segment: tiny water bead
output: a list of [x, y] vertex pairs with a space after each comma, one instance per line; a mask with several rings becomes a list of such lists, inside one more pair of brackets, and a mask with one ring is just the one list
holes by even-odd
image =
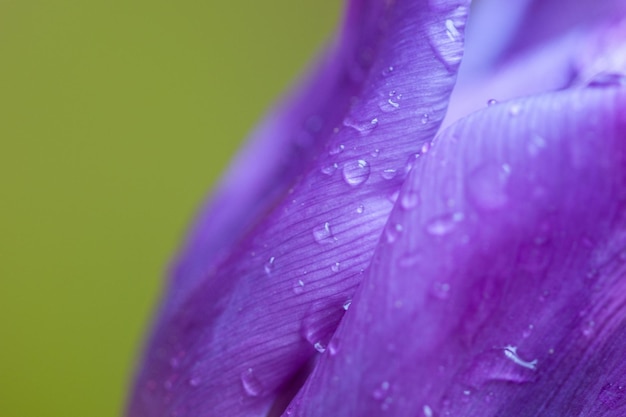
[[377, 400], [381, 400], [385, 398], [389, 389], [390, 385], [389, 381], [385, 381], [381, 383], [379, 387], [375, 388], [373, 392], [372, 393], [372, 397]]
[[337, 272], [340, 270], [340, 264], [339, 262], [335, 262], [331, 267], [331, 271], [336, 273]]
[[275, 257], [271, 256], [265, 264], [264, 266], [264, 270], [267, 275], [271, 275], [275, 267]]
[[256, 376], [254, 372], [253, 368], [249, 368], [242, 372], [240, 377], [242, 386], [247, 396], [254, 397], [258, 396], [263, 392], [263, 387], [260, 381]]
[[495, 99], [489, 99], [487, 102], [487, 106], [489, 106], [489, 107], [494, 105], [498, 103], [499, 102]]
[[351, 298], [343, 303], [342, 307], [344, 311], [348, 311], [352, 302]]
[[362, 204], [357, 207], [356, 211], [358, 214], [362, 214], [364, 211], [365, 210], [364, 205], [363, 206]]
[[423, 125], [427, 124], [430, 118], [430, 116], [426, 113], [424, 113], [421, 117], [421, 119], [420, 120]]
[[332, 156], [339, 154], [344, 151], [345, 147], [343, 144], [335, 144], [331, 146], [329, 150], [329, 155]]
[[422, 407], [424, 417], [433, 417], [433, 412], [430, 406], [428, 405], [424, 405], [423, 408]]
[[304, 291], [304, 287], [305, 285], [303, 281], [301, 280], [297, 280], [294, 284], [292, 290], [293, 288], [293, 292], [297, 295], [302, 294]]
[[358, 160], [349, 162], [344, 165], [343, 170], [343, 177], [346, 183], [351, 186], [355, 187], [360, 185], [364, 183], [369, 178], [370, 174], [370, 165], [364, 160], [360, 159]]
[[322, 168], [321, 171], [324, 174], [329, 176], [333, 174], [338, 168], [338, 164], [336, 163], [331, 164], [333, 165], [329, 165]]
[[384, 169], [381, 173], [381, 177], [386, 180], [390, 180], [394, 178], [396, 175], [396, 170], [394, 169]]
[[314, 344], [314, 346], [315, 350], [320, 353], [324, 353], [326, 351], [326, 347], [319, 341]]
[[338, 238], [335, 238], [331, 229], [329, 222], [325, 222], [323, 225], [316, 227], [313, 231], [313, 235], [316, 242], [320, 244], [330, 244], [336, 242]]

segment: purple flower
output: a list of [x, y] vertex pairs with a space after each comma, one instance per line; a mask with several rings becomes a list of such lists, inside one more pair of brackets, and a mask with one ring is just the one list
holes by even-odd
[[511, 416], [626, 416], [626, 4], [621, 1], [482, 0], [469, 22], [466, 56], [458, 78], [469, 0], [351, 0], [339, 38], [300, 87], [273, 112], [252, 137], [201, 214], [171, 272], [171, 279], [141, 363], [128, 409], [128, 417], [177, 416]]

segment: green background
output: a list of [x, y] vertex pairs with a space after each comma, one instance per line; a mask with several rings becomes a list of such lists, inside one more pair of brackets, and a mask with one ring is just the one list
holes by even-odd
[[160, 289], [163, 272], [196, 209], [254, 123], [330, 37], [342, 7], [339, 0], [218, 1], [214, 0], [1, 0], [0, 9], [0, 417], [57, 416], [119, 416], [136, 355]]

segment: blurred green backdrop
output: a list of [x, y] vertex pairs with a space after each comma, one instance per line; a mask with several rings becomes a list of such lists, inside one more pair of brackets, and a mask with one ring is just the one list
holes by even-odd
[[331, 35], [342, 6], [339, 0], [220, 1], [216, 0], [4, 0], [0, 2], [0, 215], [0, 417], [54, 416], [119, 416], [135, 358], [159, 290], [163, 272], [197, 207], [252, 126]]

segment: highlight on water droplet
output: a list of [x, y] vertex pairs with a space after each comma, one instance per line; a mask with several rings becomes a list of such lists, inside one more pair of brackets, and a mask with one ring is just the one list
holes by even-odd
[[240, 378], [244, 391], [248, 396], [255, 397], [260, 395], [263, 391], [263, 387], [260, 381], [256, 376], [254, 372], [253, 368], [249, 368], [243, 371]]
[[350, 118], [346, 118], [343, 122], [344, 126], [351, 128], [355, 130], [362, 136], [366, 136], [370, 134], [378, 125], [378, 118], [373, 118], [365, 120], [358, 121]]
[[331, 270], [334, 272], [338, 272], [340, 269], [340, 264], [339, 262], [335, 262], [331, 267]]
[[343, 177], [346, 183], [351, 186], [358, 186], [362, 184], [369, 178], [370, 174], [370, 165], [364, 160], [360, 159], [358, 160], [349, 162], [344, 165], [343, 170]]
[[358, 214], [362, 214], [364, 211], [364, 205], [360, 204], [357, 208], [356, 211]]
[[384, 169], [381, 173], [381, 177], [386, 180], [390, 180], [394, 178], [396, 175], [396, 170], [394, 169]]
[[298, 280], [294, 283], [293, 288], [293, 292], [297, 295], [302, 294], [304, 291], [304, 283], [302, 280]]
[[537, 363], [537, 359], [530, 361], [526, 361], [520, 358], [517, 352], [517, 347], [509, 345], [504, 348], [504, 352], [505, 356], [511, 360], [516, 364], [531, 370], [535, 370]]
[[319, 341], [314, 344], [314, 346], [315, 350], [320, 353], [324, 353], [326, 351], [326, 347]]
[[344, 311], [348, 311], [352, 302], [352, 301], [350, 298], [343, 303], [342, 307]]
[[264, 270], [267, 275], [271, 275], [275, 267], [275, 257], [271, 256], [269, 259], [265, 264], [264, 266]]
[[333, 243], [337, 241], [332, 232], [329, 222], [326, 222], [322, 225], [314, 228], [313, 233], [314, 238], [317, 243], [322, 244], [329, 244]]

